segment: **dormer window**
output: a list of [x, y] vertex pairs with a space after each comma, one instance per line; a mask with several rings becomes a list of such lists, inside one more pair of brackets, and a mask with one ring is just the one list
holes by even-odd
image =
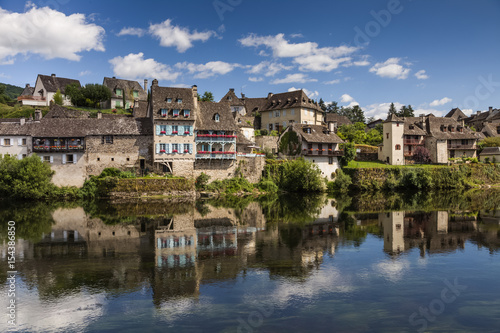
[[409, 129], [412, 130], [414, 129], [414, 126], [413, 125], [409, 125]]
[[230, 95], [228, 98], [229, 101], [232, 101], [232, 97]]
[[138, 98], [138, 91], [136, 90], [133, 91], [133, 96], [134, 98]]
[[311, 132], [311, 128], [304, 128], [304, 132], [308, 134], [312, 133]]
[[215, 122], [219, 122], [220, 121], [220, 117], [218, 113], [217, 112], [214, 116], [214, 118]]
[[178, 104], [181, 104], [182, 103], [182, 99], [180, 98], [178, 98], [177, 101]]
[[123, 90], [118, 88], [116, 88], [115, 91], [117, 96], [122, 96], [123, 94]]
[[167, 115], [167, 109], [161, 109], [161, 115], [162, 117], [166, 117]]
[[455, 131], [454, 130], [453, 126], [449, 125], [448, 127], [448, 131], [451, 132]]
[[179, 115], [179, 110], [178, 109], [174, 109], [173, 112], [173, 117], [178, 117]]
[[190, 110], [183, 110], [184, 117], [186, 118], [190, 117]]
[[172, 103], [172, 98], [167, 98], [166, 101], [168, 103]]

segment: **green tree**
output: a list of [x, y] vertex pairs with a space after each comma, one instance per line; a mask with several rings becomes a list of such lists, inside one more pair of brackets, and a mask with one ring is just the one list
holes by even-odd
[[85, 98], [79, 85], [75, 83], [66, 86], [65, 91], [66, 95], [70, 98], [72, 104], [76, 106], [84, 106], [85, 104]]
[[90, 100], [92, 105], [91, 106], [96, 108], [100, 106], [100, 102], [106, 101], [111, 98], [111, 92], [109, 88], [103, 85], [99, 84], [86, 84], [84, 88], [81, 89], [84, 98]]
[[63, 97], [61, 92], [58, 88], [57, 90], [53, 97], [54, 101], [55, 104], [59, 105], [63, 105]]
[[198, 100], [203, 101], [205, 101], [214, 102], [214, 98], [212, 92], [206, 91], [205, 91], [203, 95], [200, 97], [198, 94]]
[[488, 137], [486, 138], [480, 142], [479, 143], [480, 146], [483, 147], [499, 147], [500, 145], [500, 137]]
[[343, 167], [347, 166], [349, 162], [353, 160], [356, 156], [356, 151], [355, 144], [351, 142], [347, 142], [340, 145], [343, 150], [343, 156], [341, 156], [339, 161], [342, 168]]
[[383, 142], [383, 138], [382, 133], [381, 133], [376, 129], [374, 128], [372, 129], [366, 133], [366, 136], [365, 143], [369, 145], [376, 146]]
[[397, 111], [394, 105], [394, 103], [391, 103], [389, 109], [388, 114], [388, 118], [391, 114], [395, 114], [396, 116], [397, 112]]
[[286, 161], [287, 162], [281, 164], [283, 177], [281, 177], [281, 182], [277, 185], [282, 189], [291, 192], [318, 192], [323, 190], [324, 182], [320, 170], [316, 164], [302, 158], [297, 158], [299, 159]]
[[320, 98], [319, 103], [318, 103], [320, 107], [323, 111], [326, 111], [327, 110], [327, 106], [323, 100], [324, 99]]
[[360, 122], [365, 123], [365, 118], [363, 110], [358, 106], [360, 105], [356, 105], [352, 107], [341, 107], [341, 108], [338, 113], [340, 115], [346, 116], [352, 123]]
[[407, 106], [403, 105], [400, 109], [400, 111], [395, 114], [399, 117], [414, 117], [414, 111], [410, 105]]
[[339, 113], [340, 108], [338, 106], [338, 102], [334, 101], [333, 101], [327, 105], [326, 110], [327, 113]]
[[6, 89], [5, 85], [1, 84], [0, 85], [0, 95], [3, 95], [4, 94]]
[[367, 134], [366, 135], [365, 129], [366, 125], [362, 122], [358, 122], [350, 125], [343, 125], [338, 128], [337, 134], [341, 139], [358, 144], [363, 144], [366, 142], [366, 138]]

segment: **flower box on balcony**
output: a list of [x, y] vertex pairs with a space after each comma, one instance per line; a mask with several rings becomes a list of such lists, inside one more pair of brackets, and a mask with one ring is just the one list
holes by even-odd
[[166, 134], [166, 131], [161, 131], [160, 134]]
[[163, 114], [160, 116], [165, 117], [167, 116], [167, 114]]
[[178, 134], [178, 131], [172, 131], [172, 134]]
[[174, 153], [178, 153], [178, 150], [173, 149], [175, 150], [171, 151]]
[[160, 153], [166, 153], [166, 150], [160, 150]]
[[184, 118], [188, 118], [190, 116], [188, 115], [184, 115]]
[[186, 149], [185, 148], [184, 153], [188, 153], [190, 151]]
[[225, 154], [235, 154], [235, 152], [227, 151], [225, 152], [223, 153]]
[[191, 133], [188, 131], [186, 131], [183, 133], [189, 135]]
[[174, 114], [173, 117], [178, 117], [178, 114]]
[[201, 154], [207, 154], [210, 152], [206, 151], [199, 151], [196, 153]]

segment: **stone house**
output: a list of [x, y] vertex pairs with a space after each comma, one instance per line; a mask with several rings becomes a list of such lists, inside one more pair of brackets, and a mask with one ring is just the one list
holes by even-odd
[[[345, 142], [325, 126], [320, 125], [298, 124], [295, 123], [290, 126], [279, 136], [278, 143], [278, 147], [280, 147], [280, 152], [286, 156], [301, 156], [305, 159], [315, 163], [321, 171], [323, 177], [330, 177], [340, 165], [338, 158], [344, 154], [339, 148], [339, 144]], [[297, 140], [291, 138], [296, 136]]]
[[482, 162], [484, 162], [486, 158], [491, 162], [500, 162], [500, 147], [485, 147], [480, 154], [479, 159]]
[[288, 125], [295, 123], [300, 124], [321, 125], [324, 119], [324, 112], [319, 106], [319, 105], [308, 97], [303, 90], [298, 90], [289, 92], [276, 94], [269, 93], [265, 104], [260, 112], [261, 116], [261, 129], [266, 129], [270, 131], [277, 130], [275, 131], [282, 132]]
[[325, 116], [325, 122], [327, 125], [330, 131], [335, 131], [333, 132], [337, 133], [338, 128], [343, 125], [352, 125], [352, 122], [345, 116], [333, 113], [327, 113]]
[[460, 157], [464, 156], [469, 157], [476, 157], [477, 142], [482, 136], [480, 133], [474, 132], [465, 126], [462, 121], [458, 121], [451, 117], [436, 117], [432, 115], [416, 117], [409, 117], [401, 118], [391, 114], [383, 124], [383, 143], [379, 146], [378, 159], [392, 165], [401, 165], [412, 163], [414, 154], [418, 146], [426, 147], [430, 154], [431, 163], [448, 163], [448, 158]]
[[[63, 96], [63, 105], [71, 105], [71, 101], [69, 97], [65, 96], [65, 90], [67, 86], [74, 83], [80, 88], [80, 84], [79, 80], [57, 77], [54, 73], [49, 76], [38, 74], [32, 95], [22, 95], [17, 99], [24, 105], [45, 106], [49, 106], [51, 101], [53, 101], [53, 96], [59, 89]], [[30, 88], [27, 93], [32, 90]]]
[[476, 131], [482, 131], [484, 126], [488, 123], [495, 124], [500, 124], [500, 109], [493, 109], [493, 107], [489, 107], [488, 111], [476, 111], [478, 112], [465, 119], [465, 124], [469, 126], [473, 126]]
[[109, 88], [111, 92], [111, 96], [110, 100], [101, 103], [101, 107], [107, 109], [115, 108], [134, 109], [141, 106], [141, 104], [147, 105], [147, 80], [144, 80], [144, 87], [143, 89], [137, 81], [118, 79], [115, 77], [110, 78], [104, 76], [103, 85]]
[[154, 129], [153, 134], [154, 156], [153, 161], [155, 170], [172, 173], [181, 176], [191, 177], [193, 173], [196, 149], [195, 148], [194, 124], [199, 112], [197, 96], [197, 87], [187, 88], [180, 88], [162, 87], [158, 86], [158, 82], [155, 78], [152, 83], [151, 90], [151, 98], [148, 111]]
[[31, 124], [27, 123], [23, 117], [19, 119], [8, 119], [9, 121], [5, 121], [6, 119], [1, 119], [0, 126], [0, 157], [7, 155], [16, 156], [19, 160], [29, 155], [32, 151], [32, 147], [30, 137], [30, 132]]

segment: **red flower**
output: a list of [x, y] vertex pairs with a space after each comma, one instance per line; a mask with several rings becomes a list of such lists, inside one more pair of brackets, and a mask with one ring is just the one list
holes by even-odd
[[160, 134], [166, 134], [166, 131], [161, 131]]

